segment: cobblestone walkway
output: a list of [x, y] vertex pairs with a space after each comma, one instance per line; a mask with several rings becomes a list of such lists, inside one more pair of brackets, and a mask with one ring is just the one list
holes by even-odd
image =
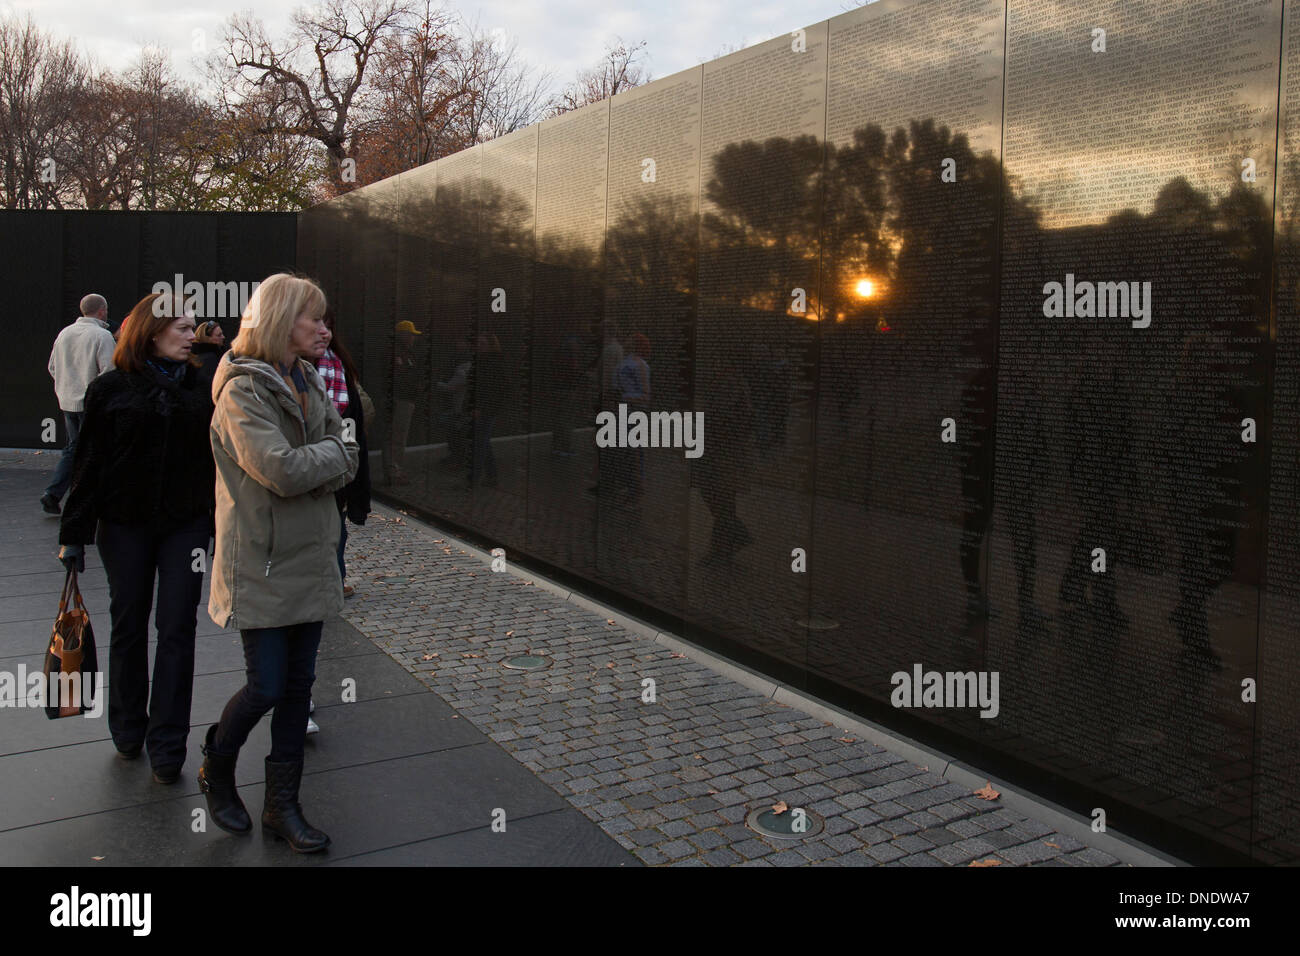
[[[655, 865], [1009, 865], [1110, 866], [1118, 859], [911, 762], [753, 690], [512, 573], [494, 573], [482, 558], [399, 513], [383, 508], [362, 528], [349, 526], [349, 581], [358, 589], [343, 616], [421, 681], [646, 864]], [[744, 825], [748, 812], [779, 801], [824, 816], [825, 831], [797, 844], [763, 837]], [[504, 669], [501, 661], [525, 653], [549, 659], [546, 670], [527, 672]], [[654, 680], [655, 701], [643, 702], [646, 678]]]

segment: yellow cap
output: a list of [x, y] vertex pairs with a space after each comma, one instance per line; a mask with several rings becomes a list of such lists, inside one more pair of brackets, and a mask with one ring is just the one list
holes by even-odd
[[423, 334], [419, 330], [418, 331], [411, 320], [403, 320], [396, 324], [396, 331], [403, 332], [408, 332], [417, 335]]

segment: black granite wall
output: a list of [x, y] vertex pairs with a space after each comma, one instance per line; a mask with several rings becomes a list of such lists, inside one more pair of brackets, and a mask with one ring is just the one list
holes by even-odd
[[[174, 283], [178, 272], [187, 282], [257, 282], [278, 271], [293, 270], [296, 259], [297, 215], [290, 213], [193, 213], [106, 211], [0, 211], [0, 259], [5, 273], [4, 292], [0, 299], [0, 404], [6, 410], [0, 417], [0, 446], [61, 449], [65, 441], [63, 422], [47, 367], [53, 343], [60, 330], [79, 316], [79, 300], [91, 291], [103, 295], [108, 301], [110, 326], [114, 329], [157, 282]], [[220, 318], [229, 340], [238, 330], [238, 315]], [[56, 441], [44, 443], [46, 419], [57, 422]]]
[[[664, 614], [695, 639], [747, 655], [776, 674], [1050, 791], [1077, 811], [1168, 846], [1300, 862], [1297, 750], [1300, 600], [1300, 346], [1295, 243], [1300, 41], [1281, 0], [1131, 3], [1126, 0], [883, 0], [312, 208], [300, 217], [299, 265], [324, 283], [389, 427], [384, 459], [390, 499], [457, 524]], [[914, 668], [999, 674], [997, 716], [966, 707], [893, 708], [894, 675]], [[704, 415], [703, 455], [678, 447], [597, 447], [597, 413], [628, 408]], [[446, 384], [467, 360], [475, 373], [459, 401]]]

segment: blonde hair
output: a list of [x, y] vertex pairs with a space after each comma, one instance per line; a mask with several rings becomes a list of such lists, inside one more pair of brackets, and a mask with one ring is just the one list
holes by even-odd
[[290, 338], [295, 320], [305, 311], [313, 314], [318, 318], [324, 314], [327, 304], [323, 291], [313, 280], [285, 273], [276, 273], [260, 283], [249, 300], [241, 319], [240, 331], [231, 344], [232, 353], [246, 356], [270, 363], [277, 363], [282, 360]]

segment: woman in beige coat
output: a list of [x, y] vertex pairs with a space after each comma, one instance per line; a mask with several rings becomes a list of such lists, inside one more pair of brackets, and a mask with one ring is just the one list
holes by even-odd
[[199, 780], [215, 824], [230, 832], [249, 833], [252, 823], [235, 789], [235, 766], [239, 750], [265, 713], [273, 709], [271, 754], [265, 759], [266, 799], [262, 820], [264, 830], [284, 837], [299, 853], [323, 850], [330, 838], [306, 822], [298, 798], [303, 765], [304, 739], [317, 650], [325, 617], [343, 609], [343, 593], [336, 552], [340, 531], [334, 492], [352, 480], [358, 468], [358, 445], [343, 438], [343, 425], [313, 365], [326, 348], [325, 295], [313, 281], [276, 273], [259, 285], [244, 313], [239, 334], [217, 368], [212, 387], [214, 406], [210, 435], [216, 470], [215, 546], [209, 613], [218, 626], [240, 628], [246, 660], [247, 684], [228, 701], [219, 724], [208, 728]]

